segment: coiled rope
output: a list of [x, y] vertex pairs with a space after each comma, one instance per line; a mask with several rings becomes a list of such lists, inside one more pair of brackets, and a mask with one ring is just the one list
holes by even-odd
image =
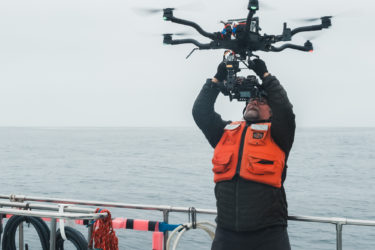
[[37, 232], [42, 246], [42, 250], [49, 250], [49, 244], [50, 232], [48, 227], [45, 222], [41, 219], [36, 217], [18, 216], [12, 216], [7, 222], [4, 231], [4, 235], [2, 245], [2, 250], [16, 250], [16, 245], [15, 241], [17, 228], [22, 222], [30, 223], [33, 225]]
[[92, 247], [94, 241], [94, 247], [99, 249], [106, 250], [118, 250], [118, 239], [113, 228], [111, 215], [109, 210], [96, 208], [96, 213], [106, 213], [109, 215], [103, 219], [99, 219], [94, 222], [92, 235], [89, 247]]
[[[88, 248], [88, 243], [83, 235], [77, 230], [71, 227], [65, 226], [64, 229], [67, 240], [71, 242], [78, 250], [87, 250]], [[64, 248], [64, 241], [65, 241], [62, 236], [60, 229], [57, 231], [56, 238], [56, 250], [63, 250]]]
[[[192, 228], [199, 228], [205, 231], [210, 237], [213, 240], [215, 236], [214, 229], [215, 231], [216, 226], [215, 224], [208, 222], [195, 222], [191, 223], [188, 223], [181, 225], [173, 230], [169, 237], [167, 241], [166, 248], [168, 250], [173, 249], [171, 250], [176, 250], [181, 237], [188, 230]], [[170, 246], [172, 239], [175, 235], [177, 235], [172, 248], [170, 248]]]

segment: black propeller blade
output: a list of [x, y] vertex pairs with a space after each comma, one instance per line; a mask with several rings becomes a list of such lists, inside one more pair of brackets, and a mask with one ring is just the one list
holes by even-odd
[[203, 4], [202, 2], [196, 1], [197, 2], [193, 2], [185, 4], [180, 4], [179, 3], [178, 8], [154, 8], [140, 7], [136, 7], [132, 9], [136, 12], [137, 12], [142, 15], [153, 15], [161, 13], [166, 9], [173, 11], [178, 9], [180, 11], [200, 11], [207, 8]]
[[299, 18], [291, 19], [292, 21], [303, 22], [312, 22], [316, 21], [320, 19], [329, 19], [333, 18], [338, 19], [336, 18], [342, 19], [351, 18], [355, 18], [359, 17], [363, 14], [363, 10], [359, 9], [351, 9], [349, 10], [345, 10], [338, 12], [334, 13], [334, 15], [326, 16], [315, 18]]
[[305, 34], [304, 33], [303, 38], [305, 38], [306, 40], [313, 41], [320, 37], [321, 35], [321, 33], [318, 34], [317, 32], [315, 35], [309, 34], [311, 35], [307, 35]]
[[265, 1], [261, 1], [260, 3], [259, 1], [259, 6], [261, 10], [266, 10], [268, 11], [275, 10], [275, 8], [271, 7], [272, 6], [263, 2]]
[[[270, 7], [272, 6], [263, 2], [265, 1], [260, 1], [258, 2], [259, 6], [259, 11], [265, 10], [266, 11], [272, 11], [276, 9], [272, 7]], [[247, 10], [248, 5], [247, 5], [243, 8], [246, 8]]]
[[292, 20], [300, 22], [314, 22], [320, 20], [333, 18], [335, 16], [322, 16], [324, 17], [312, 18], [300, 18], [292, 19]]
[[[142, 15], [152, 15], [160, 13], [162, 13], [164, 9], [156, 8], [134, 8], [134, 12], [135, 11]], [[177, 10], [174, 8], [167, 8], [171, 10]]]
[[161, 34], [164, 36], [184, 36], [191, 35], [194, 33], [188, 32], [179, 32], [175, 33], [169, 33]]

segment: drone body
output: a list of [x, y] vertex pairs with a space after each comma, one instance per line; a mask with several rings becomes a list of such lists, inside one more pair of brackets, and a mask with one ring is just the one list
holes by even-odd
[[198, 31], [202, 35], [212, 40], [210, 43], [203, 44], [193, 39], [172, 39], [172, 34], [164, 34], [164, 44], [174, 45], [191, 43], [197, 46], [187, 57], [188, 58], [195, 50], [220, 49], [226, 49], [223, 60], [225, 63], [228, 71], [228, 75], [223, 87], [222, 93], [229, 96], [230, 100], [235, 99], [239, 101], [246, 101], [259, 92], [260, 85], [251, 76], [246, 78], [241, 77], [237, 77], [237, 73], [240, 71], [239, 62], [245, 64], [247, 68], [252, 69], [253, 63], [251, 59], [252, 56], [258, 57], [252, 53], [256, 51], [273, 52], [280, 52], [287, 48], [306, 52], [314, 50], [312, 44], [308, 39], [303, 46], [290, 43], [286, 43], [279, 47], [274, 46], [274, 43], [291, 41], [294, 35], [301, 32], [316, 31], [331, 27], [331, 20], [332, 16], [325, 16], [320, 18], [322, 24], [300, 27], [293, 29], [288, 28], [286, 23], [283, 24], [283, 31], [281, 35], [274, 35], [260, 34], [259, 18], [254, 16], [259, 7], [258, 0], [249, 0], [248, 8], [249, 12], [246, 19], [234, 19], [223, 22], [224, 26], [223, 31], [211, 33], [205, 31], [196, 23], [174, 17], [172, 8], [163, 9], [163, 16], [164, 20], [192, 27]]
[[301, 32], [314, 31], [322, 30], [331, 26], [331, 16], [327, 16], [321, 17], [321, 24], [318, 25], [306, 26], [293, 29], [288, 28], [286, 23], [284, 23], [282, 35], [260, 35], [259, 18], [254, 16], [259, 7], [258, 0], [249, 0], [248, 8], [249, 12], [247, 19], [234, 19], [224, 22], [224, 28], [222, 32], [218, 32], [210, 33], [205, 31], [196, 23], [174, 17], [173, 12], [174, 8], [167, 8], [163, 10], [163, 16], [164, 20], [192, 27], [198, 31], [202, 35], [212, 40], [211, 43], [203, 44], [193, 39], [172, 39], [172, 34], [165, 34], [163, 43], [173, 45], [190, 43], [196, 45], [200, 50], [209, 49], [227, 49], [231, 50], [237, 54], [241, 60], [245, 60], [253, 55], [252, 52], [256, 51], [275, 52], [279, 52], [288, 48], [303, 51], [312, 51], [313, 49], [312, 43], [308, 41], [302, 46], [288, 43], [276, 48], [273, 43], [291, 41], [294, 35]]

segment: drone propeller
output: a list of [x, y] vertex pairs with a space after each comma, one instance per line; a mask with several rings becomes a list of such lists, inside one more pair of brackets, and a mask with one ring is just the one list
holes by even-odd
[[[142, 15], [152, 15], [160, 13], [162, 13], [164, 9], [156, 8], [134, 8], [134, 12], [135, 11]], [[171, 10], [177, 10], [174, 8], [167, 8]]]
[[294, 21], [303, 22], [313, 22], [324, 19], [330, 19], [334, 17], [335, 16], [322, 16], [324, 17], [312, 18], [299, 18], [293, 19]]
[[[265, 1], [259, 1], [259, 9], [261, 10], [272, 11], [276, 9], [272, 7], [270, 7], [272, 6], [263, 2]], [[247, 4], [245, 8], [249, 7], [247, 6]]]
[[311, 35], [304, 34], [306, 35], [302, 35], [305, 40], [312, 41], [314, 41], [321, 36], [321, 33], [317, 34], [319, 33], [317, 33], [313, 35], [309, 34]]
[[188, 32], [179, 32], [175, 33], [165, 33], [161, 35], [163, 36], [184, 36], [191, 35], [194, 33]]
[[341, 11], [330, 16], [325, 16], [317, 18], [299, 18], [291, 19], [292, 21], [303, 22], [312, 22], [326, 18], [327, 19], [335, 18], [335, 19], [339, 18], [341, 19], [352, 18], [356, 18], [362, 15], [363, 13], [363, 11], [359, 9], [349, 9], [351, 10], [347, 10]]
[[147, 32], [146, 34], [145, 32], [139, 33], [138, 31], [138, 33], [143, 35], [144, 36], [149, 36], [156, 37], [165, 36], [163, 37], [168, 36], [196, 36], [196, 33], [191, 32], [187, 31], [182, 31], [184, 32], [167, 33], [151, 33]]
[[259, 7], [264, 10], [271, 11], [271, 10], [275, 10], [276, 9], [272, 7], [268, 4], [265, 4], [262, 0], [259, 4], [260, 6]]
[[200, 11], [206, 8], [201, 2], [195, 1], [197, 2], [193, 2], [185, 4], [180, 4], [179, 3], [178, 8], [153, 8], [141, 7], [137, 7], [133, 8], [133, 10], [142, 15], [153, 15], [161, 13], [166, 9], [168, 9], [172, 11], [174, 10], [185, 11]]

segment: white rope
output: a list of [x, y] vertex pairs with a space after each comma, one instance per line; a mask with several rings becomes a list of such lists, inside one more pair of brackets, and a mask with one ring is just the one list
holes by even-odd
[[[181, 237], [187, 230], [193, 228], [193, 224], [191, 223], [187, 223], [182, 225], [181, 225], [174, 229], [168, 238], [166, 246], [166, 250], [170, 250], [171, 239], [177, 234], [175, 241], [171, 250], [176, 250]], [[208, 222], [199, 222], [197, 223], [196, 224], [196, 228], [199, 228], [205, 231], [210, 237], [213, 241], [215, 235], [214, 231], [216, 227], [216, 225], [212, 223]]]

